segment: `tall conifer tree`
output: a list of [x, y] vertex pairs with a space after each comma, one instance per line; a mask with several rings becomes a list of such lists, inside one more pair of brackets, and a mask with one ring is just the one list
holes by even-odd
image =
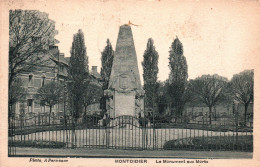
[[79, 118], [80, 114], [83, 110], [84, 105], [83, 96], [85, 96], [85, 92], [87, 92], [87, 89], [89, 81], [88, 56], [87, 58], [86, 52], [86, 48], [84, 40], [84, 35], [82, 31], [83, 30], [78, 30], [78, 32], [74, 35], [71, 49], [70, 66], [69, 71], [68, 69], [69, 74], [69, 78], [70, 82], [68, 84], [69, 91], [71, 100], [70, 99], [72, 109], [71, 114], [73, 117], [75, 122], [78, 118]]
[[170, 98], [171, 114], [176, 113], [176, 116], [181, 116], [182, 114], [183, 109], [185, 101], [184, 97], [185, 95], [185, 91], [187, 84], [188, 72], [188, 68], [185, 56], [183, 54], [183, 46], [177, 36], [170, 48], [169, 63], [170, 72], [168, 86], [169, 90], [168, 91]]
[[102, 65], [101, 70], [101, 75], [103, 82], [103, 90], [107, 89], [108, 88], [110, 73], [111, 75], [113, 60], [114, 56], [114, 52], [111, 44], [108, 38], [107, 40], [107, 44], [102, 53], [100, 54], [102, 54], [101, 61]]
[[144, 53], [143, 58], [142, 67], [143, 65], [143, 70], [144, 88], [146, 96], [145, 101], [145, 105], [146, 109], [155, 109], [154, 106], [156, 98], [158, 88], [157, 79], [157, 75], [159, 70], [158, 67], [158, 60], [159, 56], [157, 51], [155, 49], [154, 43], [152, 38], [149, 38], [147, 43], [147, 47]]
[[[103, 91], [107, 89], [108, 89], [109, 81], [112, 69], [113, 62], [114, 56], [114, 52], [110, 41], [108, 38], [106, 42], [107, 44], [104, 49], [102, 53], [101, 54], [101, 65], [102, 63], [101, 72], [101, 76], [103, 83], [102, 87]], [[106, 110], [106, 100], [104, 96], [101, 98], [100, 105], [103, 110]]]

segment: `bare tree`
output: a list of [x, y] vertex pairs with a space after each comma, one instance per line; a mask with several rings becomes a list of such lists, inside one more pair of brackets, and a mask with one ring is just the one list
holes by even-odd
[[227, 79], [223, 77], [216, 74], [214, 75], [203, 75], [193, 80], [190, 80], [189, 87], [190, 90], [193, 94], [193, 98], [197, 98], [197, 99], [205, 104], [209, 107], [209, 121], [211, 125], [212, 119], [212, 109], [213, 107], [218, 101], [223, 94], [223, 91], [226, 85], [227, 81]]
[[41, 12], [33, 10], [10, 10], [9, 15], [9, 90], [17, 74], [25, 72], [31, 71], [38, 66], [41, 66], [43, 63], [43, 58], [46, 52], [47, 54], [50, 45], [54, 45], [58, 41], [53, 37], [58, 33], [55, 29], [55, 25], [54, 21], [53, 21], [48, 18], [48, 14]]
[[42, 87], [38, 89], [37, 94], [36, 93], [35, 98], [41, 102], [43, 104], [47, 106], [49, 106], [50, 110], [49, 117], [49, 124], [50, 122], [50, 118], [52, 111], [53, 106], [57, 104], [62, 101], [63, 90], [63, 86], [61, 85], [57, 82], [52, 81], [52, 82], [46, 84]]
[[247, 112], [249, 104], [253, 101], [254, 91], [254, 71], [252, 70], [246, 70], [238, 74], [235, 74], [231, 80], [230, 84], [231, 86], [231, 91], [233, 96], [235, 100], [243, 104], [244, 104], [244, 125], [246, 125], [247, 119], [246, 121], [247, 116]]

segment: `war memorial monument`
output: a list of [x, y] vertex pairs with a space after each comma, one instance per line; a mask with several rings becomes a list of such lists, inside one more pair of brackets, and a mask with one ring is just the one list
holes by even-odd
[[104, 91], [107, 98], [106, 107], [109, 118], [115, 118], [121, 116], [128, 116], [139, 117], [144, 115], [144, 92], [141, 86], [140, 77], [138, 68], [137, 59], [131, 27], [128, 25], [120, 26], [119, 34], [118, 35], [115, 53], [112, 69], [110, 77], [108, 89]]

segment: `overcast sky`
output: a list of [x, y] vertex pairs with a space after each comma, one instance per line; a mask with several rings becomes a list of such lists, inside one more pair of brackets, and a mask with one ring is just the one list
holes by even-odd
[[[180, 1], [168, 1], [164, 0], [156, 1], [151, 0], [146, 1], [140, 0], [130, 2], [130, 1], [92, 1], [67, 1], [63, 1], [55, 2], [48, 1], [32, 2], [15, 1], [16, 8], [27, 9], [37, 9], [49, 13], [49, 18], [56, 21], [56, 28], [60, 33], [55, 37], [60, 41], [59, 46], [60, 52], [65, 53], [65, 56], [70, 56], [70, 50], [73, 36], [80, 28], [84, 32], [87, 51], [90, 66], [97, 65], [100, 71], [101, 60], [100, 62], [101, 52], [105, 48], [107, 38], [111, 39], [113, 49], [115, 49], [119, 26], [125, 24], [129, 21], [139, 26], [131, 26], [132, 28], [137, 55], [140, 74], [142, 74], [142, 69], [141, 65], [148, 38], [153, 38], [156, 49], [159, 54], [159, 71], [158, 78], [162, 81], [168, 78], [169, 70], [168, 63], [169, 47], [177, 35], [183, 44], [184, 50], [184, 54], [187, 60], [189, 78], [193, 79], [203, 74], [218, 74], [226, 77], [229, 79], [236, 73], [240, 72], [245, 69], [253, 69], [259, 61], [260, 45], [260, 3], [257, 1], [188, 1], [184, 2]], [[14, 7], [14, 4], [9, 5]]]

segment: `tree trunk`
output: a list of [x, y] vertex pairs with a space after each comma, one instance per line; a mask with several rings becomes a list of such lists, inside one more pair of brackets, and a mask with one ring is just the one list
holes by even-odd
[[52, 109], [52, 106], [50, 104], [50, 108], [49, 119], [49, 126], [51, 124], [50, 121]]
[[86, 117], [87, 113], [86, 115], [87, 109], [87, 105], [85, 105], [84, 108], [84, 115], [83, 118], [85, 124], [86, 122]]
[[177, 108], [177, 117], [180, 121], [182, 124], [183, 120], [182, 113], [181, 112], [181, 108], [180, 103]]
[[229, 107], [230, 107], [228, 102], [227, 107], [227, 112], [229, 117], [231, 115]]
[[194, 117], [194, 106], [192, 106], [192, 121]]
[[209, 106], [209, 122], [211, 125], [212, 121], [212, 106]]
[[11, 70], [11, 74], [9, 76], [8, 89], [9, 91], [10, 89], [14, 79], [14, 73], [13, 75], [14, 71], [15, 70]]
[[72, 148], [75, 148], [76, 144], [75, 146], [76, 141], [77, 143], [76, 139], [76, 135], [75, 131], [76, 127], [75, 129], [76, 125], [76, 120], [77, 122], [76, 118], [72, 118], [72, 131], [71, 138], [72, 144]]
[[10, 124], [11, 116], [11, 105], [9, 103], [8, 108], [8, 123], [10, 129], [11, 122]]
[[174, 106], [172, 107], [173, 111], [171, 112], [173, 112], [175, 119], [175, 123], [177, 123], [178, 115], [177, 116], [176, 106]]
[[216, 106], [214, 106], [214, 111], [215, 115], [214, 116], [215, 118], [215, 122], [217, 120], [216, 111]]
[[8, 108], [9, 112], [8, 110], [8, 136], [13, 135], [9, 133], [11, 133], [11, 130], [10, 132], [11, 124], [11, 115], [12, 109], [12, 105], [9, 105]]
[[72, 129], [71, 140], [72, 144], [71, 142], [71, 148], [74, 148], [74, 141], [75, 129], [74, 120], [72, 120]]
[[246, 128], [247, 118], [247, 112], [249, 103], [245, 103], [245, 107], [244, 105], [245, 109], [244, 116], [244, 125]]

